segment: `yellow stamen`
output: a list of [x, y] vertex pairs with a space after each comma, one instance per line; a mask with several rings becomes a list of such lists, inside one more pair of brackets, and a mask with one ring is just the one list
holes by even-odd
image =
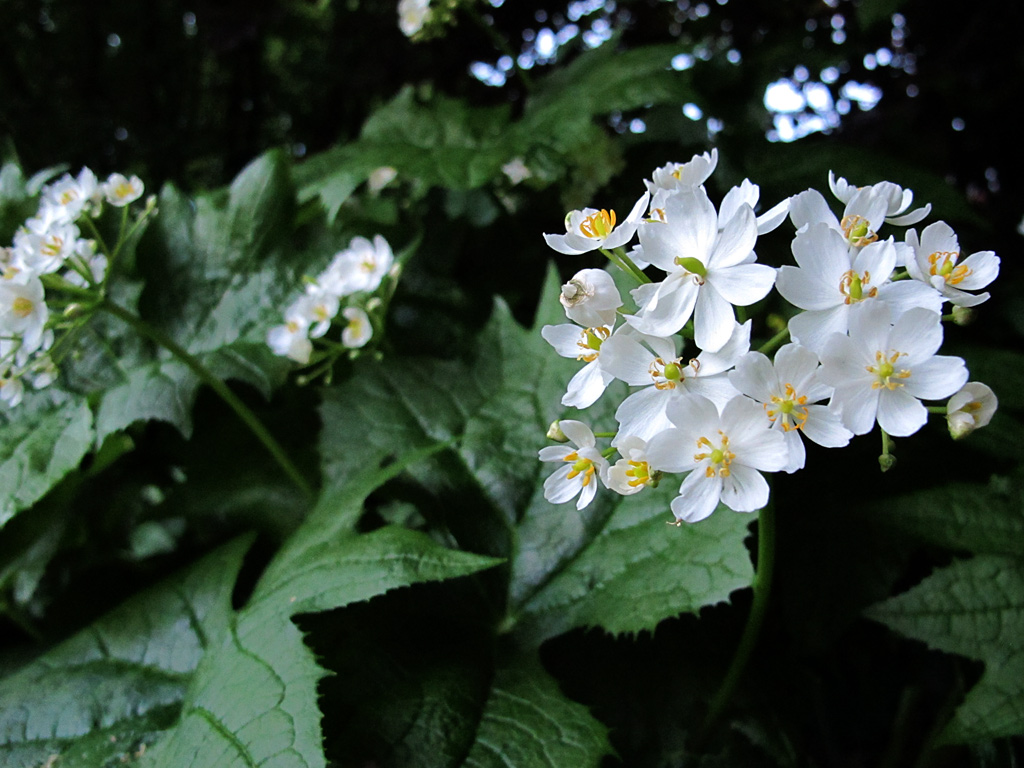
[[21, 318], [25, 318], [32, 314], [34, 306], [32, 301], [23, 297], [16, 297], [12, 303], [12, 310], [14, 314]]
[[580, 337], [577, 341], [577, 345], [581, 352], [577, 356], [577, 360], [581, 360], [587, 362], [592, 362], [598, 358], [600, 349], [603, 343], [610, 335], [610, 331], [604, 327], [592, 327], [582, 331]]
[[887, 356], [881, 351], [875, 351], [876, 366], [866, 366], [867, 371], [876, 375], [877, 379], [871, 383], [872, 389], [878, 389], [885, 388], [891, 391], [904, 386], [903, 382], [892, 380], [909, 378], [911, 374], [910, 370], [902, 369], [897, 371], [895, 364], [900, 356], [907, 354], [895, 351]]
[[719, 429], [719, 447], [715, 447], [709, 438], [702, 436], [696, 441], [698, 449], [707, 448], [711, 451], [703, 451], [694, 455], [694, 460], [699, 462], [708, 459], [709, 463], [705, 469], [705, 476], [711, 478], [716, 476], [724, 478], [730, 476], [730, 462], [735, 459], [735, 454], [729, 450], [729, 438]]
[[867, 298], [874, 298], [878, 291], [877, 287], [865, 290], [866, 286], [871, 282], [871, 277], [869, 272], [865, 271], [862, 277], [853, 270], [848, 270], [841, 278], [839, 289], [841, 294], [845, 297], [844, 301], [847, 305], [861, 301]]
[[613, 230], [616, 224], [616, 215], [613, 209], [612, 211], [602, 209], [586, 218], [579, 224], [579, 228], [583, 235], [594, 238], [598, 237], [602, 238], [607, 237], [609, 233]]
[[856, 215], [845, 216], [840, 223], [841, 230], [852, 245], [857, 246], [863, 246], [874, 242], [878, 240], [878, 236], [874, 231], [870, 229], [870, 222], [862, 216]]
[[972, 270], [964, 265], [957, 265], [956, 262], [959, 257], [959, 252], [936, 252], [928, 255], [929, 269], [930, 275], [942, 277], [947, 284], [957, 285], [972, 274]]
[[769, 404], [765, 403], [764, 408], [769, 419], [774, 422], [781, 417], [783, 431], [799, 430], [803, 428], [809, 415], [808, 408], [806, 407], [807, 399], [806, 395], [797, 395], [795, 389], [791, 383], [786, 383], [784, 397], [773, 395], [770, 402], [777, 407], [773, 409], [769, 408]]

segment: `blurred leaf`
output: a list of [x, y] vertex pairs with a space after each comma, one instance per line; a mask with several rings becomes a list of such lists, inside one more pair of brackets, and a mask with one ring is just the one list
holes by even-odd
[[96, 417], [96, 440], [101, 441], [111, 433], [121, 430], [139, 421], [160, 420], [173, 424], [187, 437], [191, 435], [192, 429], [191, 413], [199, 383], [197, 377], [183, 364], [173, 360], [155, 362], [129, 370], [125, 383], [113, 387], [104, 392]]
[[51, 392], [29, 393], [18, 407], [0, 412], [0, 528], [15, 515], [37, 501], [79, 463], [91, 447], [93, 440], [93, 418], [88, 406], [80, 399], [56, 396]]
[[0, 682], [0, 701], [18, 705], [0, 707], [0, 766], [11, 768], [42, 764], [50, 755], [61, 754], [61, 765], [96, 766], [102, 760], [152, 742], [155, 732], [168, 726], [185, 693], [189, 675], [195, 670], [209, 642], [224, 635], [229, 621], [231, 590], [251, 538], [242, 538], [214, 552], [184, 572], [136, 596], [100, 620]]
[[958, 561], [934, 573], [913, 589], [871, 607], [865, 614], [905, 635], [923, 641], [933, 648], [982, 660], [986, 664], [983, 676], [971, 690], [942, 735], [941, 740], [947, 743], [964, 743], [1024, 733], [1024, 563], [1020, 559], [993, 555], [980, 555], [968, 560]]

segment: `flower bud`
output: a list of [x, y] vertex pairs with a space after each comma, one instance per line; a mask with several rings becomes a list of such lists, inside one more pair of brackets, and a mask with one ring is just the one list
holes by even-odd
[[568, 442], [569, 439], [562, 430], [560, 424], [560, 420], [557, 419], [552, 422], [547, 431], [546, 436], [553, 441], [563, 443]]
[[998, 401], [993, 391], [988, 386], [978, 382], [969, 382], [951, 398], [947, 406], [947, 422], [951, 437], [955, 439], [961, 439], [975, 430], [988, 424], [998, 406]]
[[897, 460], [895, 456], [891, 454], [883, 454], [878, 457], [881, 472], [885, 472], [891, 469], [895, 465]]
[[953, 321], [956, 325], [963, 326], [967, 326], [974, 322], [976, 315], [976, 311], [972, 308], [960, 306], [954, 306], [952, 309]]

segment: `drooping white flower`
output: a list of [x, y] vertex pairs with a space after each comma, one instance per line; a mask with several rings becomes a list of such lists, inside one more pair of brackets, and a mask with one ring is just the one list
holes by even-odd
[[583, 327], [571, 324], [545, 325], [541, 330], [541, 335], [555, 350], [562, 357], [583, 361], [585, 365], [573, 376], [561, 401], [563, 405], [579, 408], [586, 408], [593, 404], [603, 393], [614, 377], [604, 369], [601, 360], [603, 344], [611, 335], [611, 326]]
[[929, 286], [910, 280], [890, 282], [889, 278], [896, 266], [897, 256], [892, 240], [876, 241], [852, 252], [842, 234], [824, 223], [815, 223], [796, 235], [792, 243], [792, 251], [798, 266], [784, 266], [780, 268], [776, 282], [777, 291], [793, 305], [806, 311], [791, 317], [789, 328], [792, 340], [820, 354], [832, 333], [847, 333], [850, 309], [862, 303], [884, 303], [895, 316], [915, 306], [939, 312], [942, 302], [941, 296]]
[[431, 13], [429, 0], [400, 0], [398, 6], [399, 28], [406, 37], [412, 37], [421, 30]]
[[561, 445], [542, 448], [539, 452], [540, 461], [557, 462], [562, 465], [544, 483], [544, 498], [557, 505], [578, 496], [576, 508], [582, 510], [595, 498], [598, 485], [597, 478], [603, 477], [608, 469], [608, 462], [596, 447], [596, 439], [593, 432], [587, 425], [575, 420], [560, 420], [559, 425], [566, 437], [576, 446]]
[[884, 431], [893, 436], [907, 436], [917, 431], [927, 420], [927, 410], [920, 400], [945, 399], [961, 388], [967, 379], [967, 370], [961, 358], [935, 355], [943, 340], [940, 314], [921, 308], [911, 308], [890, 324], [890, 312], [883, 305], [869, 303], [857, 307], [850, 313], [849, 336], [834, 334], [821, 354], [820, 379], [835, 389], [829, 408], [838, 413], [844, 425], [856, 435], [868, 433], [877, 422]]
[[141, 197], [144, 191], [144, 185], [140, 178], [134, 175], [129, 178], [119, 173], [112, 173], [102, 186], [103, 194], [108, 203], [116, 207], [124, 207]]
[[351, 348], [360, 348], [366, 345], [372, 336], [372, 325], [366, 312], [358, 307], [346, 307], [342, 313], [348, 322], [342, 331], [341, 340], [344, 346]]
[[650, 468], [667, 472], [688, 472], [671, 507], [677, 520], [696, 522], [709, 516], [720, 502], [737, 512], [749, 512], [765, 507], [769, 497], [769, 487], [761, 472], [779, 471], [788, 464], [788, 456], [782, 433], [771, 429], [760, 405], [740, 394], [727, 403], [721, 413], [710, 400], [697, 395], [691, 395], [674, 401], [668, 411], [669, 418], [675, 426], [655, 436], [647, 445], [647, 460]]
[[709, 351], [717, 351], [727, 343], [735, 325], [734, 305], [747, 307], [767, 295], [775, 281], [775, 269], [754, 263], [753, 247], [757, 236], [756, 217], [749, 205], [740, 204], [731, 219], [720, 229], [718, 214], [702, 187], [679, 190], [665, 201], [665, 221], [645, 221], [639, 231], [645, 259], [668, 274], [664, 281], [641, 286], [632, 292], [640, 311], [626, 319], [643, 334], [666, 337], [678, 332], [693, 315], [696, 346]]
[[961, 439], [975, 430], [988, 424], [998, 407], [998, 401], [992, 389], [981, 382], [967, 382], [947, 403], [947, 421], [950, 434], [955, 439]]
[[617, 310], [623, 303], [612, 276], [602, 269], [585, 269], [578, 272], [561, 288], [560, 301], [569, 319], [582, 326], [609, 326], [614, 325]]
[[614, 210], [600, 210], [589, 208], [571, 211], [565, 218], [566, 233], [562, 235], [554, 234], [544, 234], [545, 243], [558, 252], [569, 255], [577, 255], [598, 249], [613, 249], [624, 245], [630, 241], [635, 233], [641, 217], [645, 212], [649, 196], [646, 192], [636, 203], [624, 222], [618, 223]]
[[641, 438], [631, 435], [625, 435], [618, 440], [616, 447], [622, 457], [608, 469], [605, 483], [608, 488], [622, 495], [632, 495], [646, 488], [657, 484], [659, 475], [650, 468], [646, 455], [646, 442]]
[[969, 307], [978, 305], [989, 298], [989, 293], [967, 293], [986, 287], [999, 275], [1000, 258], [992, 251], [979, 252], [962, 259], [957, 238], [951, 226], [939, 220], [924, 229], [919, 240], [915, 230], [908, 230], [906, 239], [911, 251], [906, 264], [908, 272], [914, 280], [922, 282], [937, 290], [943, 297], [955, 306]]
[[816, 403], [831, 396], [833, 389], [819, 381], [819, 359], [811, 350], [796, 344], [787, 344], [779, 349], [773, 362], [759, 352], [749, 352], [737, 362], [735, 370], [729, 373], [730, 382], [743, 394], [761, 404], [773, 428], [782, 432], [788, 450], [789, 462], [783, 471], [791, 473], [804, 467], [806, 457], [805, 448], [799, 434], [803, 434], [813, 442], [826, 447], [841, 447], [847, 445], [853, 435], [825, 405]]
[[[667, 416], [667, 409], [673, 400], [691, 394], [703, 395], [720, 408], [738, 393], [725, 373], [749, 350], [751, 321], [735, 325], [730, 341], [717, 352], [703, 351], [694, 359], [687, 361], [677, 353], [674, 339], [637, 335], [614, 335], [604, 346], [603, 367], [607, 372], [633, 386], [643, 387], [625, 398], [614, 414], [620, 425], [619, 434], [630, 435], [645, 440], [672, 426]], [[612, 443], [619, 448], [619, 439]]]

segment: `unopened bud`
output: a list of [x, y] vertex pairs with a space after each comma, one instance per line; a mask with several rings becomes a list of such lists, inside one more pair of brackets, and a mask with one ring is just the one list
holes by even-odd
[[84, 309], [83, 305], [79, 303], [71, 303], [64, 309], [63, 314], [66, 318], [74, 318], [82, 314]]
[[963, 326], [971, 325], [976, 317], [976, 311], [968, 307], [954, 306], [952, 310], [953, 321], [956, 325]]
[[892, 468], [896, 463], [896, 457], [891, 454], [883, 454], [878, 457], [881, 471], [885, 472]]
[[556, 442], [564, 443], [569, 441], [569, 439], [562, 430], [560, 426], [560, 420], [556, 420], [552, 422], [547, 431], [546, 436], [550, 439]]

